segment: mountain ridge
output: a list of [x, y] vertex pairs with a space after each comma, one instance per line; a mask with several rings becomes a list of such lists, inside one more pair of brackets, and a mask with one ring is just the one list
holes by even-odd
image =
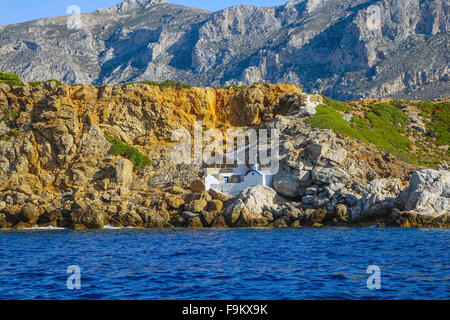
[[59, 17], [0, 27], [0, 70], [17, 73], [26, 81], [55, 79], [68, 83], [104, 84], [143, 81], [177, 80], [194, 85], [221, 86], [233, 84], [246, 85], [256, 82], [282, 83], [291, 82], [308, 91], [346, 100], [380, 97], [420, 99], [438, 98], [448, 95], [449, 58], [447, 53], [449, 40], [448, 4], [444, 1], [392, 0], [325, 1], [309, 0], [292, 1], [280, 6], [262, 7], [239, 5], [214, 12], [171, 4], [163, 0], [142, 1], [138, 0], [126, 0], [116, 6], [81, 15], [82, 27], [73, 31], [66, 27], [70, 16]]
[[155, 5], [162, 4], [166, 4], [169, 2], [166, 0], [123, 0], [122, 2], [118, 4], [108, 8], [103, 8], [95, 11], [98, 12], [120, 12], [139, 9], [145, 9]]

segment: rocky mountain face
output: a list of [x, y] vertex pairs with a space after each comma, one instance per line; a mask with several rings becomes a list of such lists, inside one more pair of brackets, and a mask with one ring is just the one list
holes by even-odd
[[[330, 225], [339, 226], [377, 224], [409, 227], [424, 226], [446, 227], [450, 226], [450, 175], [446, 163], [437, 170], [421, 168], [377, 149], [373, 145], [349, 138], [329, 129], [314, 128], [307, 122], [313, 117], [320, 116], [320, 108], [313, 101], [325, 103], [322, 97], [307, 95], [293, 85], [256, 84], [246, 89], [217, 89], [201, 87], [183, 88], [168, 88], [143, 84], [91, 86], [87, 85], [59, 85], [52, 81], [35, 85], [13, 86], [0, 82], [0, 228], [24, 228], [37, 225], [81, 229], [102, 229], [105, 225], [156, 228], [189, 227], [249, 227], [262, 226], [289, 227]], [[204, 130], [253, 127], [280, 130], [280, 169], [275, 178], [273, 189], [259, 186], [245, 190], [235, 199], [214, 191], [205, 192], [201, 166], [175, 164], [170, 157], [175, 144], [170, 140], [173, 130], [183, 127], [191, 131], [195, 120], [203, 120]], [[409, 129], [414, 139], [423, 128], [417, 122], [429, 122], [420, 114], [413, 113], [415, 126]], [[426, 145], [429, 150], [436, 150], [431, 139]], [[136, 157], [148, 156], [148, 161], [137, 162]], [[352, 112], [360, 113], [362, 109], [356, 107]]]
[[317, 92], [344, 100], [375, 97], [433, 98], [447, 96], [449, 91], [449, 3], [445, 0], [300, 0], [289, 2], [282, 6], [266, 8], [241, 5], [214, 12], [174, 5], [162, 0], [125, 0], [119, 5], [81, 16], [78, 24], [73, 23], [74, 17], [51, 18], [0, 27], [0, 71], [19, 73], [25, 81], [55, 79], [68, 83], [102, 84], [123, 82], [176, 80], [195, 85], [218, 86], [232, 84], [251, 84], [255, 82], [294, 83], [309, 92]]

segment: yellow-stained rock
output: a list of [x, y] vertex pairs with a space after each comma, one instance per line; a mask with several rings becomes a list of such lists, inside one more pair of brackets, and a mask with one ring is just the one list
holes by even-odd
[[205, 191], [205, 185], [202, 179], [197, 179], [193, 181], [190, 186], [190, 190], [195, 193], [201, 193]]
[[208, 201], [207, 206], [207, 210], [211, 212], [219, 212], [221, 211], [223, 207], [223, 203], [219, 200], [210, 200], [212, 201]]
[[168, 206], [173, 209], [178, 209], [182, 207], [185, 203], [183, 199], [179, 197], [175, 196], [168, 195], [167, 197], [166, 195], [166, 201]]
[[207, 205], [207, 201], [203, 199], [193, 200], [189, 205], [186, 206], [186, 210], [190, 212], [198, 213], [201, 212], [205, 209]]

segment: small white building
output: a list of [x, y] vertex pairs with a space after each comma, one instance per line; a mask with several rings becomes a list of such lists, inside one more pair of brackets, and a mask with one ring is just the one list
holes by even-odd
[[274, 174], [267, 170], [261, 170], [258, 164], [251, 169], [246, 164], [238, 164], [240, 165], [227, 166], [220, 168], [206, 168], [205, 173], [205, 187], [206, 191], [213, 189], [216, 191], [235, 197], [237, 196], [246, 188], [259, 185], [272, 187], [273, 185]]

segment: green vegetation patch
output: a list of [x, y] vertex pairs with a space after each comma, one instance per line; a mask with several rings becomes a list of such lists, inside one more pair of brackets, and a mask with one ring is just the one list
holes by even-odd
[[412, 162], [416, 162], [409, 153], [411, 149], [411, 142], [402, 134], [405, 130], [406, 117], [402, 112], [392, 105], [382, 103], [374, 106], [365, 113], [365, 118], [353, 116], [352, 121], [348, 122], [343, 119], [342, 114], [336, 111], [344, 109], [342, 104], [336, 105], [333, 101], [331, 105], [325, 104], [317, 107], [317, 114], [306, 121], [311, 125], [323, 129], [330, 129], [342, 134], [356, 139], [368, 144], [372, 142], [379, 150], [393, 154], [403, 159]]
[[4, 108], [2, 114], [3, 112], [2, 118], [1, 116], [2, 121], [6, 122], [17, 119], [19, 117], [20, 113], [20, 111], [19, 110], [14, 108], [8, 107], [9, 108]]
[[389, 104], [382, 103], [374, 106], [371, 110], [366, 112], [365, 117], [367, 118], [369, 125], [368, 127], [361, 126], [352, 121], [352, 125], [354, 125], [369, 142], [377, 146], [378, 149], [394, 154], [405, 160], [412, 160], [410, 159], [405, 159], [405, 155], [411, 150], [411, 143], [408, 138], [404, 135], [407, 117], [397, 108]]
[[54, 79], [50, 79], [52, 80], [43, 81], [29, 82], [29, 85], [33, 87], [35, 87], [39, 85], [44, 83], [48, 83], [54, 81], [58, 86], [63, 84], [59, 81]]
[[233, 90], [242, 90], [247, 88], [249, 87], [245, 85], [241, 86], [240, 86], [233, 84], [233, 85], [218, 87], [215, 89], [221, 89], [228, 90], [232, 89]]
[[147, 81], [133, 82], [125, 83], [125, 85], [140, 84], [145, 84], [153, 86], [158, 86], [164, 88], [190, 88], [193, 86], [184, 83], [180, 81], [167, 80], [159, 83], [154, 81]]
[[351, 109], [346, 103], [331, 99], [331, 98], [324, 96], [322, 96], [323, 99], [325, 104], [332, 107], [336, 110], [341, 111], [350, 111]]
[[[19, 75], [14, 73], [8, 73], [0, 72], [0, 83], [5, 83], [11, 86], [23, 86], [24, 84], [21, 80]], [[28, 82], [30, 86], [35, 87], [43, 83], [47, 83], [53, 81], [57, 83], [57, 85], [63, 85], [60, 81], [53, 79], [45, 81]]]
[[110, 151], [111, 154], [123, 156], [127, 158], [133, 163], [135, 168], [139, 168], [145, 166], [151, 166], [151, 161], [148, 156], [146, 156], [139, 152], [139, 150], [132, 146], [126, 144], [118, 139], [109, 137], [105, 137], [108, 142], [112, 144], [112, 147]]
[[344, 120], [341, 113], [337, 112], [332, 106], [322, 104], [317, 107], [316, 110], [317, 111], [316, 115], [308, 119], [306, 122], [313, 126], [322, 129], [331, 129], [334, 131], [365, 142], [369, 142], [356, 128], [350, 125], [350, 123]]
[[12, 73], [8, 73], [0, 72], [0, 83], [5, 83], [11, 86], [23, 86], [23, 83], [20, 78], [18, 74]]
[[193, 86], [184, 83], [180, 81], [177, 81], [167, 80], [158, 84], [160, 85], [158, 86], [162, 87], [166, 87], [183, 88], [190, 88]]
[[424, 101], [417, 103], [417, 105], [421, 111], [422, 115], [426, 118], [431, 119], [426, 123], [427, 129], [427, 135], [431, 137], [435, 138], [437, 145], [450, 145], [450, 103], [446, 102], [438, 103], [434, 104], [428, 101]]

